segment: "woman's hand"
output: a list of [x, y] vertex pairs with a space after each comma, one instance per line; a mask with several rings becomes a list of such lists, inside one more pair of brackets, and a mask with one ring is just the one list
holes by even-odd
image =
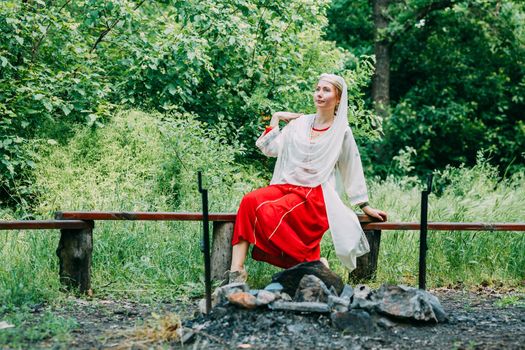
[[291, 120], [295, 119], [303, 115], [304, 114], [289, 112], [280, 111], [282, 112], [277, 112], [272, 115], [272, 118], [270, 124], [273, 127], [278, 125], [280, 119], [287, 123]]
[[387, 213], [381, 210], [375, 209], [369, 206], [364, 206], [366, 207], [362, 208], [362, 211], [369, 216], [380, 220], [381, 221], [386, 221], [387, 219]]

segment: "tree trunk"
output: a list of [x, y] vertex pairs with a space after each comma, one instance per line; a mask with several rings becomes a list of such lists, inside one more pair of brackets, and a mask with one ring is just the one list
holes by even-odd
[[222, 281], [225, 277], [225, 272], [230, 269], [232, 254], [232, 246], [231, 244], [233, 235], [234, 223], [232, 222], [213, 222], [213, 233], [211, 251], [211, 279], [215, 281]]
[[93, 222], [91, 221], [91, 228], [85, 229], [62, 229], [59, 244], [56, 253], [59, 259], [59, 267], [60, 281], [66, 290], [72, 290], [90, 294], [91, 292], [90, 277], [92, 257], [93, 242], [92, 238]]
[[381, 234], [381, 230], [365, 230], [365, 234], [370, 246], [370, 252], [362, 256], [357, 258], [357, 265], [356, 269], [352, 271], [349, 275], [350, 280], [357, 283], [366, 281], [370, 280], [374, 278], [376, 273], [379, 253]]
[[388, 24], [386, 16], [386, 13], [388, 6], [390, 0], [374, 0], [373, 5], [373, 15], [375, 30], [375, 43], [374, 50], [376, 61], [375, 72], [373, 77], [372, 96], [374, 103], [374, 107], [377, 114], [384, 118], [388, 116], [390, 93], [389, 89], [390, 85], [390, 66], [389, 43], [387, 39], [383, 37], [380, 33], [381, 30], [386, 28]]

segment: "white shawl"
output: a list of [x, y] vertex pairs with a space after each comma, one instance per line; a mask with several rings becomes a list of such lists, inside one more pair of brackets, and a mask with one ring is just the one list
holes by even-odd
[[369, 246], [356, 214], [342, 202], [340, 195], [345, 190], [352, 204], [368, 201], [367, 191], [359, 152], [347, 120], [347, 89], [343, 79], [338, 77], [343, 83], [343, 89], [339, 106], [331, 128], [312, 141], [310, 137], [315, 115], [305, 115], [291, 121], [281, 132], [277, 126], [266, 134], [262, 135], [256, 142], [257, 147], [266, 155], [272, 157], [278, 156], [272, 179], [270, 184], [289, 184], [308, 187], [322, 186], [323, 194], [332, 238], [336, 253], [341, 262], [351, 271], [356, 268], [356, 258], [369, 252]]

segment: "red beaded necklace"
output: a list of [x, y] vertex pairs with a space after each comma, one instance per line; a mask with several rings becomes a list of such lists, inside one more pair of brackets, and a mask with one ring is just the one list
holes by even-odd
[[312, 129], [313, 131], [322, 132], [327, 130], [331, 127], [329, 126], [323, 129], [318, 129], [312, 126]]

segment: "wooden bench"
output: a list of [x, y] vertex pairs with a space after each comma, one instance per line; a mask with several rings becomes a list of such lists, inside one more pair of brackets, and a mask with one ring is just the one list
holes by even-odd
[[[203, 221], [202, 213], [164, 212], [70, 212], [57, 212], [54, 220], [12, 221], [0, 221], [0, 230], [60, 229], [61, 235], [56, 253], [59, 259], [59, 271], [61, 284], [68, 289], [75, 289], [85, 293], [91, 289], [91, 269], [94, 221], [121, 220], [164, 221]], [[358, 215], [359, 219], [371, 246], [371, 252], [359, 258], [357, 262], [358, 268], [352, 272], [353, 279], [369, 279], [376, 273], [381, 234], [382, 230], [420, 230], [420, 224], [409, 222], [374, 222], [367, 215]], [[212, 246], [211, 251], [212, 279], [220, 280], [224, 272], [229, 268], [231, 260], [231, 242], [236, 214], [232, 213], [210, 213], [209, 218], [213, 226]], [[429, 222], [427, 230], [440, 231], [525, 231], [525, 223], [467, 223]]]

